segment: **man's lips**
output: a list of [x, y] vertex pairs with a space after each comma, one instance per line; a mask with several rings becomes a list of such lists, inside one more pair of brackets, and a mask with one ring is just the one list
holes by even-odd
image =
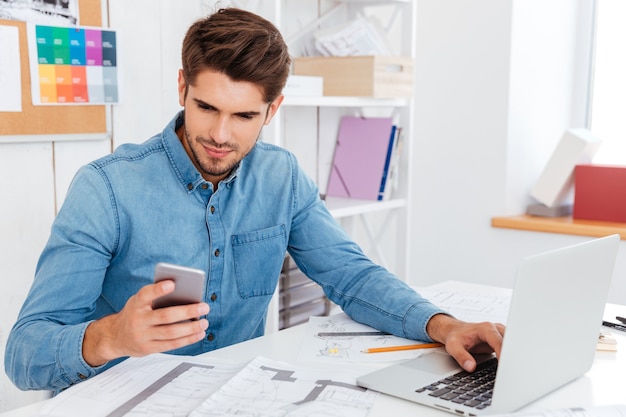
[[233, 150], [225, 148], [220, 148], [204, 147], [205, 151], [207, 155], [213, 158], [220, 158], [220, 159], [225, 157]]

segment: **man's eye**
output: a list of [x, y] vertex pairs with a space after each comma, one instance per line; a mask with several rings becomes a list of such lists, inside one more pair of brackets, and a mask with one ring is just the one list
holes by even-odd
[[249, 114], [239, 114], [239, 116], [241, 119], [248, 120], [252, 120], [254, 116]]

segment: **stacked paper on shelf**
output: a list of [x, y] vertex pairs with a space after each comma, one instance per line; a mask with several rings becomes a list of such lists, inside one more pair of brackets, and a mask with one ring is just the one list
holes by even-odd
[[315, 33], [314, 38], [316, 50], [324, 56], [350, 56], [373, 55], [392, 55], [392, 49], [386, 36], [384, 29], [378, 20], [372, 17], [366, 18], [361, 17], [333, 27], [320, 30]]
[[295, 75], [291, 74], [288, 78], [282, 93], [286, 96], [300, 96], [317, 97], [323, 95], [323, 77], [319, 76]]

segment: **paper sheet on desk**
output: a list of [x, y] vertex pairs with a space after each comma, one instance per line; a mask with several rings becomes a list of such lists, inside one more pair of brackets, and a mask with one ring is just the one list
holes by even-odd
[[362, 353], [363, 349], [391, 346], [399, 346], [420, 343], [412, 340], [390, 335], [374, 336], [318, 336], [319, 332], [361, 332], [376, 331], [372, 327], [356, 322], [344, 313], [341, 313], [326, 317], [310, 317], [300, 349], [298, 359], [302, 361], [318, 361], [331, 362], [335, 361], [348, 362], [386, 362], [413, 358], [422, 354], [425, 350], [413, 350], [378, 353]]
[[192, 412], [188, 417], [210, 417], [243, 416], [257, 417], [268, 416], [325, 416], [366, 417], [373, 405], [379, 393], [356, 386], [354, 375], [314, 370], [264, 358], [258, 356]]
[[455, 281], [446, 281], [441, 283], [425, 287], [414, 287], [421, 295], [439, 307], [445, 310], [454, 316], [464, 321], [475, 322], [489, 321], [493, 322], [506, 323], [512, 291], [510, 289]]
[[187, 416], [201, 417], [222, 416], [312, 415], [333, 417], [339, 414], [348, 417], [365, 417], [373, 405], [378, 393], [356, 386], [356, 376], [349, 373], [319, 371], [259, 357], [247, 363], [242, 363], [208, 357], [190, 357], [156, 354], [141, 358], [131, 358], [86, 381], [72, 387], [47, 402], [38, 417], [81, 417], [87, 415], [91, 417], [152, 416], [168, 417]]
[[199, 405], [239, 371], [246, 364], [209, 358], [176, 356], [161, 354], [156, 354], [141, 358], [131, 358], [86, 381], [72, 387], [53, 398], [45, 405], [41, 413], [42, 416], [82, 417], [88, 415], [93, 417], [136, 416], [156, 415], [163, 416], [173, 416], [186, 415]]
[[514, 414], [495, 414], [490, 417], [626, 417], [626, 405], [608, 405], [604, 406], [592, 406], [567, 408], [529, 412], [521, 411]]

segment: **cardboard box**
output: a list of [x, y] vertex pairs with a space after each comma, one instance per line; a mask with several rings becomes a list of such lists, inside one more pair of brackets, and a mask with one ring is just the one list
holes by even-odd
[[584, 165], [577, 165], [575, 169], [573, 218], [577, 219], [596, 220], [616, 222], [626, 222], [626, 166], [600, 165], [588, 164]]
[[413, 72], [414, 64], [412, 58], [400, 56], [351, 56], [347, 57], [303, 57], [294, 59], [294, 74], [320, 76], [324, 77], [324, 96], [362, 96], [383, 98], [384, 97], [411, 97], [413, 93]]

